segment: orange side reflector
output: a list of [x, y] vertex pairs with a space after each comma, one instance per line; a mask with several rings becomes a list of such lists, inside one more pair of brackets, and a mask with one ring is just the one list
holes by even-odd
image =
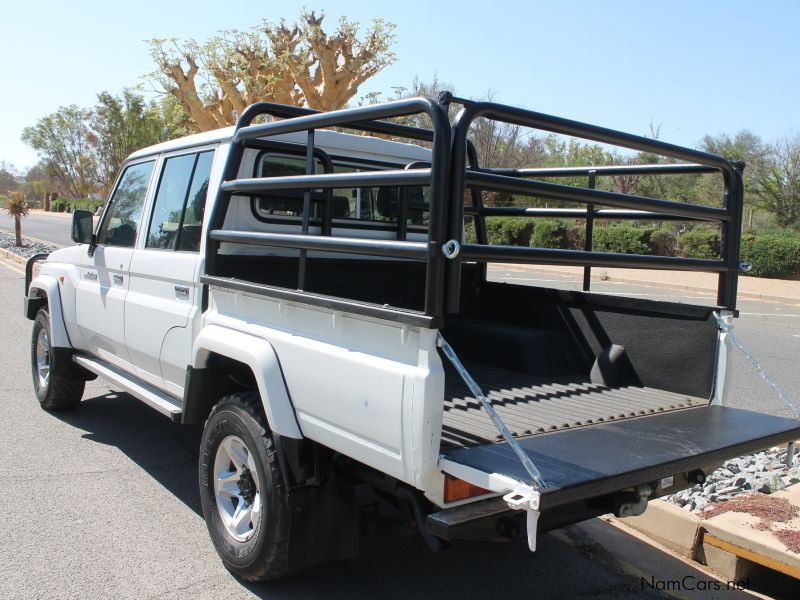
[[444, 490], [444, 498], [445, 502], [451, 502], [489, 493], [489, 491], [462, 480], [453, 477], [445, 473]]

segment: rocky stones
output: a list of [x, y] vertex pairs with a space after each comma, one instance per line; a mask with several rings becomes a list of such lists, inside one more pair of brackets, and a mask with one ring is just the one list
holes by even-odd
[[664, 499], [685, 509], [701, 513], [711, 510], [718, 504], [745, 493], [758, 492], [762, 494], [770, 494], [800, 482], [800, 454], [795, 454], [795, 464], [791, 467], [786, 466], [786, 447], [782, 447], [728, 460], [718, 469], [708, 475], [705, 484], [697, 485], [664, 498]]

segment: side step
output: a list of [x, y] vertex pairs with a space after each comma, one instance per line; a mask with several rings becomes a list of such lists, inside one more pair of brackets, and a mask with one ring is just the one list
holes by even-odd
[[179, 401], [143, 382], [138, 381], [102, 360], [81, 355], [76, 353], [72, 359], [78, 365], [96, 374], [108, 382], [120, 387], [124, 391], [130, 394], [157, 411], [177, 422], [181, 422], [182, 407]]

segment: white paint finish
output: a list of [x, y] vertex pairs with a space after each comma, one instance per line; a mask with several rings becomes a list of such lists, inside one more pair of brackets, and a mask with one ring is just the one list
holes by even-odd
[[248, 365], [254, 374], [264, 406], [267, 419], [271, 429], [281, 435], [298, 439], [303, 437], [297, 423], [292, 405], [284, 382], [280, 363], [273, 347], [264, 339], [233, 329], [208, 323], [195, 339], [192, 354], [194, 367], [201, 368], [205, 367], [211, 353], [216, 353]]
[[76, 287], [76, 324], [84, 339], [85, 350], [111, 363], [128, 370], [132, 369], [129, 356], [124, 341], [124, 303], [128, 285], [128, 272], [134, 249], [108, 246], [97, 246], [93, 256], [89, 256], [86, 246], [81, 258], [80, 277]]
[[[188, 325], [198, 311], [198, 254], [193, 252], [178, 252], [167, 250], [137, 249], [131, 262], [129, 277], [129, 288], [125, 303], [125, 343], [137, 376], [162, 389], [167, 389], [169, 383], [173, 392], [183, 389], [186, 367], [191, 361], [191, 351], [193, 328]], [[169, 352], [163, 352], [168, 331], [170, 335]], [[176, 291], [176, 287], [188, 288], [188, 296]]]
[[[732, 351], [733, 345], [730, 334], [720, 330], [718, 332], [717, 353], [717, 357], [714, 388], [714, 392], [710, 404], [723, 405], [725, 402], [727, 392], [730, 388]], [[733, 314], [729, 311], [722, 311], [721, 316], [722, 320], [728, 327], [733, 328]]]
[[212, 324], [228, 331], [239, 329], [269, 341], [275, 348], [304, 435], [371, 466], [418, 486], [436, 470], [441, 423], [443, 383], [443, 370], [435, 348], [435, 332], [407, 326], [404, 343], [403, 325], [344, 313], [334, 320], [334, 311], [211, 288], [212, 309], [206, 316], [206, 329]]
[[56, 277], [49, 275], [40, 273], [38, 277], [32, 281], [29, 292], [29, 297], [33, 297], [37, 289], [47, 296], [48, 306], [48, 310], [50, 318], [50, 338], [49, 342], [51, 347], [71, 347], [62, 311], [61, 296], [59, 289], [59, 283]]

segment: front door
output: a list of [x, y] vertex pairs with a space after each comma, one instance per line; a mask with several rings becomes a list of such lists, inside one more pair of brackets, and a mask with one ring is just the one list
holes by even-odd
[[80, 279], [76, 287], [76, 322], [84, 341], [82, 349], [122, 368], [130, 369], [130, 360], [125, 346], [124, 323], [124, 303], [128, 288], [128, 274], [149, 185], [155, 165], [155, 159], [128, 165], [119, 180], [105, 211], [97, 233], [97, 245], [90, 254], [88, 246], [80, 264]]
[[202, 221], [214, 150], [184, 152], [166, 156], [162, 162], [162, 168], [147, 224], [143, 249], [137, 249], [130, 266], [129, 288], [125, 304], [125, 338], [128, 352], [136, 373], [143, 380], [177, 397], [182, 396], [187, 365], [191, 362], [193, 322], [200, 316], [198, 270]]

